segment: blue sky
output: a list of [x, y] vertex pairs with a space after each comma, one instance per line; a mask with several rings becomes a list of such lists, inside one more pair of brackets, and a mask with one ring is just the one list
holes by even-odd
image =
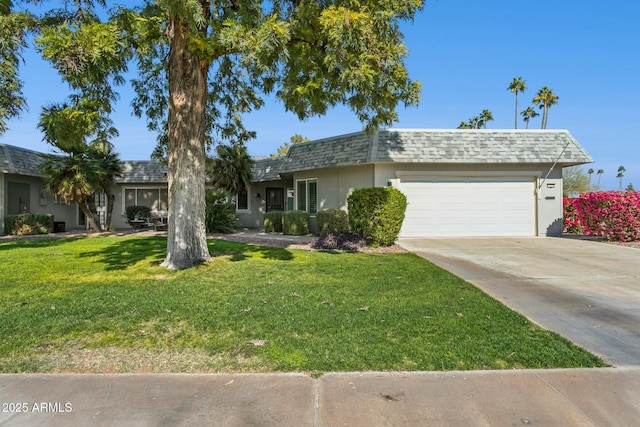
[[[420, 107], [400, 110], [400, 122], [393, 127], [449, 129], [486, 109], [491, 110], [495, 119], [487, 125], [491, 129], [513, 129], [514, 113], [514, 95], [506, 88], [514, 77], [523, 76], [529, 89], [520, 95], [519, 110], [525, 109], [542, 86], [549, 86], [559, 97], [558, 103], [550, 109], [548, 128], [569, 130], [594, 158], [595, 163], [584, 167], [604, 170], [601, 180], [601, 189], [618, 189], [616, 174], [620, 164], [626, 168], [622, 186], [632, 183], [640, 191], [640, 134], [638, 121], [640, 96], [640, 26], [636, 23], [640, 12], [640, 2], [625, 0], [609, 2], [590, 0], [538, 0], [534, 2], [517, 0], [428, 0], [415, 21], [402, 26], [410, 53], [406, 61], [411, 76], [424, 84]], [[285, 112], [281, 103], [269, 98], [264, 108], [245, 117], [247, 127], [258, 132], [258, 138], [247, 145], [251, 155], [262, 156], [272, 153], [295, 133], [315, 139], [361, 130], [362, 126], [347, 108], [335, 108], [323, 117], [301, 122], [293, 115]], [[20, 119], [9, 122], [10, 130], [0, 137], [0, 142], [46, 152], [50, 150], [36, 127], [41, 106], [64, 100], [67, 90], [53, 70], [28, 52], [22, 70], [29, 110]], [[121, 135], [114, 143], [123, 160], [147, 160], [155, 144], [155, 135], [146, 131], [145, 122], [131, 116], [129, 87], [123, 87], [114, 119]], [[540, 128], [539, 117], [532, 120], [530, 128]]]

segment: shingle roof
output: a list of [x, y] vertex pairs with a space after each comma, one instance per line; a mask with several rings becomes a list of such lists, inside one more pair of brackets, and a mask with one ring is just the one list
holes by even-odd
[[156, 161], [122, 161], [123, 172], [123, 176], [116, 179], [116, 182], [121, 183], [167, 183], [167, 173], [168, 169], [166, 164]]
[[20, 175], [41, 177], [42, 175], [39, 170], [39, 166], [41, 162], [41, 153], [34, 151], [9, 145], [0, 144], [0, 173], [18, 174]]
[[[370, 135], [360, 132], [337, 136], [292, 146], [286, 157], [255, 160], [253, 171], [253, 182], [277, 181], [280, 174], [331, 167], [371, 163], [482, 163], [486, 164], [523, 163], [553, 163], [557, 161], [560, 167], [593, 162], [592, 158], [567, 130], [457, 130], [405, 129], [389, 129]], [[0, 144], [0, 173], [8, 173], [39, 177], [40, 153], [22, 148]], [[120, 183], [167, 183], [167, 165], [154, 161], [124, 161], [123, 166], [123, 177], [116, 179]]]
[[[42, 177], [39, 168], [42, 161], [41, 153], [31, 150], [4, 144], [0, 144], [0, 173], [6, 173], [23, 175], [28, 176]], [[167, 182], [167, 166], [159, 162], [151, 161], [122, 161], [123, 169], [123, 177], [116, 179], [116, 182], [125, 183], [158, 183]]]
[[372, 135], [367, 135], [362, 132], [334, 137], [292, 146], [280, 172], [287, 173], [329, 167], [366, 163], [392, 162], [404, 163], [553, 163], [557, 161], [561, 165], [569, 165], [589, 163], [594, 160], [566, 130], [457, 130], [405, 129], [387, 129]]
[[284, 163], [285, 157], [280, 157], [276, 158], [270, 158], [254, 160], [254, 164], [252, 174], [252, 182], [262, 182], [280, 180], [279, 175], [281, 171], [282, 164]]

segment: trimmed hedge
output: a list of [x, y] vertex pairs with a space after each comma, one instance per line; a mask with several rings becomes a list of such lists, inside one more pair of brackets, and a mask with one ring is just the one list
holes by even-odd
[[287, 211], [283, 213], [282, 230], [284, 235], [305, 235], [309, 233], [309, 213], [305, 211], [295, 210], [293, 211]]
[[235, 232], [235, 226], [238, 220], [235, 210], [235, 204], [231, 202], [228, 193], [222, 190], [209, 191], [205, 194], [205, 225], [207, 233], [231, 233]]
[[316, 214], [317, 228], [317, 233], [319, 237], [323, 237], [329, 234], [338, 234], [349, 231], [349, 220], [347, 212], [339, 209], [328, 209], [320, 211]]
[[139, 219], [144, 219], [149, 217], [151, 211], [150, 207], [138, 205], [129, 206], [125, 207], [125, 214], [128, 221]]
[[263, 225], [265, 233], [274, 232], [278, 232], [278, 233], [283, 231], [283, 217], [284, 211], [272, 211], [264, 213], [264, 220]]
[[10, 215], [5, 216], [5, 233], [13, 235], [26, 235], [45, 234], [52, 233], [53, 229], [54, 217], [50, 214], [38, 214], [26, 213], [28, 214]]
[[388, 246], [393, 245], [399, 234], [405, 215], [407, 204], [406, 196], [397, 189], [388, 187], [355, 189], [348, 197], [349, 221], [352, 232], [364, 236], [372, 246]]

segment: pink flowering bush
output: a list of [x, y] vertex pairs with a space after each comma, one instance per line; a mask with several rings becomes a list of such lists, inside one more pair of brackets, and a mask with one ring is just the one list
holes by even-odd
[[579, 223], [584, 229], [584, 234], [604, 237], [608, 240], [626, 242], [640, 239], [640, 192], [630, 191], [611, 191], [607, 192], [591, 192], [582, 194], [572, 202], [575, 208]]
[[580, 222], [577, 212], [575, 204], [576, 199], [570, 198], [564, 198], [563, 201], [564, 223], [564, 233], [575, 234], [584, 234], [584, 228]]

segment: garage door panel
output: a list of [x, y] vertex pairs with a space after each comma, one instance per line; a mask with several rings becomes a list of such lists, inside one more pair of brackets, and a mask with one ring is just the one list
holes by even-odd
[[535, 234], [535, 204], [533, 179], [507, 178], [492, 180], [486, 178], [457, 180], [453, 179], [431, 180], [402, 180], [399, 189], [407, 196], [408, 204], [405, 220], [401, 233], [402, 237], [427, 236], [530, 236]]

